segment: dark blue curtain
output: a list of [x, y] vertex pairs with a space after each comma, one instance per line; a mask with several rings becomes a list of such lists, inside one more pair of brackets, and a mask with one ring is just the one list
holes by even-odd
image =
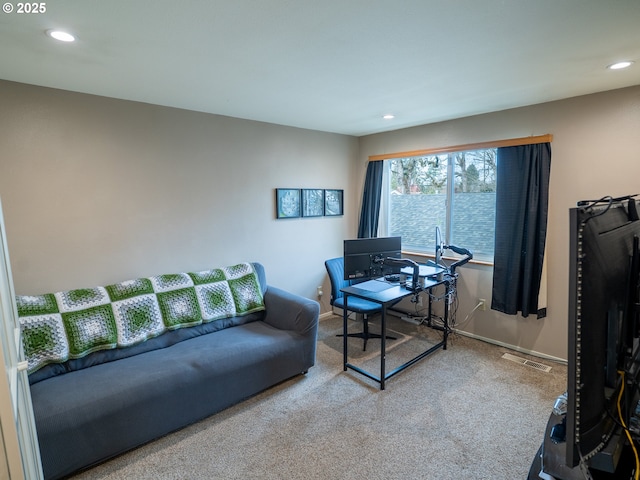
[[492, 299], [491, 308], [504, 313], [514, 315], [520, 312], [524, 318], [533, 313], [541, 317], [545, 315], [546, 311], [538, 311], [538, 303], [546, 239], [548, 207], [548, 191], [551, 156], [551, 147], [549, 143], [499, 148], [497, 154], [495, 245]]
[[370, 161], [368, 164], [364, 187], [361, 212], [359, 221], [358, 238], [372, 238], [377, 236], [379, 217], [381, 197], [383, 173], [383, 161]]

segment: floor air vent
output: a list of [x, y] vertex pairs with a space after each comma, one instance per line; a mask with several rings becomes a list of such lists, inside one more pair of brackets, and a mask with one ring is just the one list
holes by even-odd
[[504, 353], [502, 358], [536, 369], [547, 373], [551, 371], [551, 367], [538, 362], [533, 361], [523, 358], [508, 353]]

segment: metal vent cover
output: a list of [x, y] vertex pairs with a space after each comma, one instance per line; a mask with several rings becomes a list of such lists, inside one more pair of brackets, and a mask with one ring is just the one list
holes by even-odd
[[504, 353], [502, 358], [536, 369], [547, 373], [551, 371], [552, 367], [545, 365], [541, 363], [530, 360], [513, 355], [508, 353]]

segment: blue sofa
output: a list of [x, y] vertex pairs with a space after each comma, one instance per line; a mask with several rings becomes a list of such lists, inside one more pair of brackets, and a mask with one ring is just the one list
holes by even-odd
[[[25, 351], [29, 362], [31, 393], [45, 479], [56, 479], [101, 462], [213, 414], [291, 377], [305, 373], [315, 362], [319, 306], [316, 302], [267, 285], [263, 265], [254, 263], [201, 272], [151, 277], [109, 286], [37, 296], [18, 296], [17, 301]], [[239, 283], [231, 277], [239, 272]]]

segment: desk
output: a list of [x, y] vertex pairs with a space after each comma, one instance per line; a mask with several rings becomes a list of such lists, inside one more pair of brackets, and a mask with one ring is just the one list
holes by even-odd
[[[386, 283], [382, 280], [371, 280], [341, 289], [345, 299], [345, 307], [343, 311], [343, 370], [351, 369], [379, 383], [381, 391], [385, 389], [385, 381], [425, 357], [442, 347], [446, 351], [449, 330], [448, 321], [448, 301], [445, 301], [444, 310], [443, 327], [430, 327], [443, 331], [443, 340], [390, 372], [385, 372], [386, 342], [386, 317], [387, 309], [406, 297], [415, 293], [399, 284]], [[347, 320], [348, 314], [348, 296], [353, 296], [378, 303], [382, 306], [381, 317], [381, 346], [380, 373], [379, 377], [363, 369], [348, 362]], [[438, 280], [429, 278], [425, 279], [422, 291], [429, 290], [438, 285], [444, 285], [448, 291], [450, 284], [447, 276], [443, 280]], [[431, 307], [428, 312], [431, 314]]]

